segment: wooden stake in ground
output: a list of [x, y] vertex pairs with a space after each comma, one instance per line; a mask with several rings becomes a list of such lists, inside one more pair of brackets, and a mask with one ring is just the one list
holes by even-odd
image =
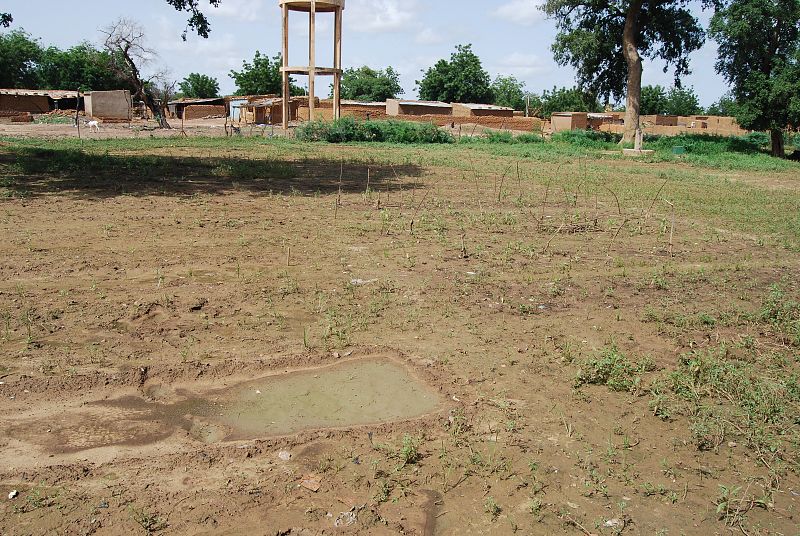
[[79, 118], [80, 98], [80, 92], [78, 92], [78, 97], [76, 103], [76, 108], [75, 123], [77, 128], [78, 138], [80, 141], [81, 139], [80, 124]]

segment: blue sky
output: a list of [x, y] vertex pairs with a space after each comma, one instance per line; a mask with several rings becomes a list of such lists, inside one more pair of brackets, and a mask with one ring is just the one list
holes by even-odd
[[[553, 61], [550, 49], [555, 33], [554, 21], [546, 20], [538, 8], [541, 0], [436, 0], [347, 0], [344, 21], [343, 60], [345, 67], [368, 65], [379, 68], [391, 65], [400, 72], [407, 97], [416, 97], [415, 81], [421, 77], [421, 71], [452, 52], [456, 44], [471, 43], [491, 75], [513, 75], [525, 82], [527, 90], [536, 91], [574, 84], [574, 72], [568, 67], [560, 67]], [[256, 49], [271, 56], [280, 51], [280, 13], [277, 0], [223, 0], [220, 9], [207, 8], [213, 27], [208, 40], [191, 35], [186, 43], [181, 40], [186, 18], [161, 0], [139, 0], [135, 2], [119, 2], [111, 0], [82, 0], [75, 9], [69, 4], [52, 0], [4, 0], [3, 9], [12, 12], [15, 20], [12, 28], [23, 28], [46, 43], [66, 47], [83, 40], [99, 43], [99, 29], [122, 16], [139, 21], [146, 29], [150, 46], [160, 53], [159, 65], [150, 65], [149, 70], [166, 67], [174, 79], [181, 79], [191, 71], [217, 76], [224, 94], [232, 92], [235, 86], [228, 76], [230, 69], [240, 67], [242, 60], [252, 58]], [[703, 105], [708, 106], [727, 91], [727, 84], [714, 72], [715, 48], [713, 42], [692, 55], [692, 73], [683, 83], [694, 87]], [[293, 38], [290, 47], [290, 59], [293, 64], [307, 64], [308, 22], [302, 14], [294, 13], [290, 20]], [[332, 16], [318, 15], [317, 65], [332, 65]], [[671, 86], [673, 76], [662, 72], [663, 65], [646, 63], [643, 83]], [[694, 5], [703, 22], [707, 24], [708, 15], [700, 12], [699, 3]]]

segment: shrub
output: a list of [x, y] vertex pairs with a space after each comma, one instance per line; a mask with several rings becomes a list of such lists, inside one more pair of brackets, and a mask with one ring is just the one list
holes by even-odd
[[553, 134], [551, 139], [555, 142], [562, 142], [577, 146], [591, 148], [606, 148], [610, 145], [617, 144], [621, 139], [621, 135], [608, 132], [585, 130], [571, 130], [558, 132]]
[[451, 143], [455, 140], [450, 134], [430, 123], [420, 123], [389, 120], [385, 121], [358, 121], [350, 117], [346, 117], [331, 122], [323, 121], [314, 121], [305, 123], [296, 130], [296, 138], [305, 141], [324, 141], [330, 143], [361, 142], [384, 142], [408, 144], [425, 143]]

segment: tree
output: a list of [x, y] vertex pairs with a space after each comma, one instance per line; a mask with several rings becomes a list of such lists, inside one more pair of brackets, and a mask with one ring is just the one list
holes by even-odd
[[729, 95], [724, 95], [717, 101], [707, 108], [706, 113], [707, 115], [718, 116], [735, 116], [736, 112], [735, 111], [736, 101]]
[[666, 107], [664, 113], [668, 115], [685, 116], [690, 116], [700, 114], [704, 111], [699, 104], [699, 100], [693, 88], [684, 88], [672, 87], [666, 96]]
[[432, 67], [426, 71], [421, 81], [417, 81], [420, 99], [449, 102], [490, 104], [493, 99], [490, 76], [483, 68], [481, 61], [473, 51], [471, 45], [458, 45], [448, 61], [444, 59], [440, 60]]
[[364, 66], [357, 69], [350, 68], [344, 71], [341, 82], [341, 95], [343, 99], [357, 100], [368, 102], [381, 102], [404, 93], [399, 80], [399, 74], [391, 66], [383, 70], [375, 70]]
[[524, 90], [524, 83], [511, 76], [497, 76], [493, 82], [491, 88], [493, 96], [493, 105], [508, 107], [518, 110], [524, 110], [526, 94]]
[[[282, 74], [280, 70], [282, 63], [282, 58], [280, 53], [271, 59], [257, 50], [252, 64], [244, 60], [241, 72], [232, 70], [229, 75], [235, 82], [237, 86], [236, 95], [265, 95], [282, 93]], [[304, 91], [290, 82], [290, 95], [303, 95]]]
[[718, 44], [717, 72], [723, 75], [731, 87], [731, 92], [736, 102], [735, 110], [737, 121], [744, 129], [769, 130], [771, 138], [771, 151], [774, 156], [785, 156], [783, 131], [789, 124], [800, 125], [800, 2], [796, 0], [728, 0], [717, 5], [710, 26], [710, 35]]
[[113, 59], [110, 66], [115, 75], [127, 81], [133, 89], [133, 97], [141, 99], [157, 120], [161, 128], [170, 128], [160, 102], [157, 88], [164, 85], [166, 77], [164, 73], [155, 73], [147, 79], [142, 73], [141, 69], [155, 59], [156, 55], [154, 51], [146, 47], [144, 29], [137, 23], [127, 19], [119, 19], [110, 26], [100, 31], [105, 35], [104, 46]]
[[546, 0], [543, 11], [556, 20], [558, 32], [552, 48], [556, 61], [562, 65], [572, 65], [577, 71], [577, 80], [580, 87], [608, 100], [616, 100], [626, 96], [626, 110], [623, 143], [632, 141], [639, 123], [642, 71], [642, 58], [663, 59], [668, 66], [674, 66], [676, 86], [680, 86], [680, 78], [689, 72], [688, 54], [702, 46], [704, 33], [698, 20], [688, 9], [689, 0]]
[[61, 50], [56, 47], [49, 47], [43, 50], [36, 68], [38, 83], [37, 87], [55, 89], [76, 89], [80, 91], [97, 91], [123, 89], [132, 89], [127, 80], [117, 76], [111, 66], [113, 59], [108, 51], [100, 51], [88, 43], [83, 43], [65, 50]]
[[596, 97], [587, 92], [583, 91], [578, 88], [560, 88], [554, 87], [552, 91], [543, 91], [541, 95], [535, 95], [531, 96], [531, 107], [532, 115], [537, 115], [549, 119], [554, 112], [576, 111], [579, 112], [600, 112], [602, 108]]
[[0, 13], [0, 27], [9, 27], [12, 22], [13, 22], [13, 18], [10, 13]]
[[37, 79], [36, 66], [42, 55], [41, 45], [28, 34], [22, 30], [15, 30], [5, 34], [0, 34], [0, 87], [7, 88], [37, 88]]
[[657, 115], [666, 113], [667, 105], [667, 94], [664, 88], [659, 85], [653, 86], [642, 86], [640, 104], [640, 115]]
[[202, 99], [211, 98], [219, 97], [219, 84], [216, 79], [199, 73], [190, 73], [183, 81], [178, 84], [181, 92], [185, 97]]

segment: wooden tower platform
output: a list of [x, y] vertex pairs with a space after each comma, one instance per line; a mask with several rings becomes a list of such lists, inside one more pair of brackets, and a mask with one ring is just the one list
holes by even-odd
[[[334, 118], [339, 118], [341, 113], [341, 98], [340, 94], [342, 70], [342, 18], [346, 0], [279, 0], [279, 4], [282, 11], [282, 66], [283, 128], [288, 129], [290, 86], [290, 75], [295, 74], [308, 76], [309, 110], [309, 120], [315, 120], [315, 79], [317, 75], [333, 76], [333, 108]], [[289, 15], [290, 11], [304, 12], [309, 14], [309, 66], [289, 66]], [[316, 67], [316, 13], [334, 13], [334, 20], [334, 67]]]

